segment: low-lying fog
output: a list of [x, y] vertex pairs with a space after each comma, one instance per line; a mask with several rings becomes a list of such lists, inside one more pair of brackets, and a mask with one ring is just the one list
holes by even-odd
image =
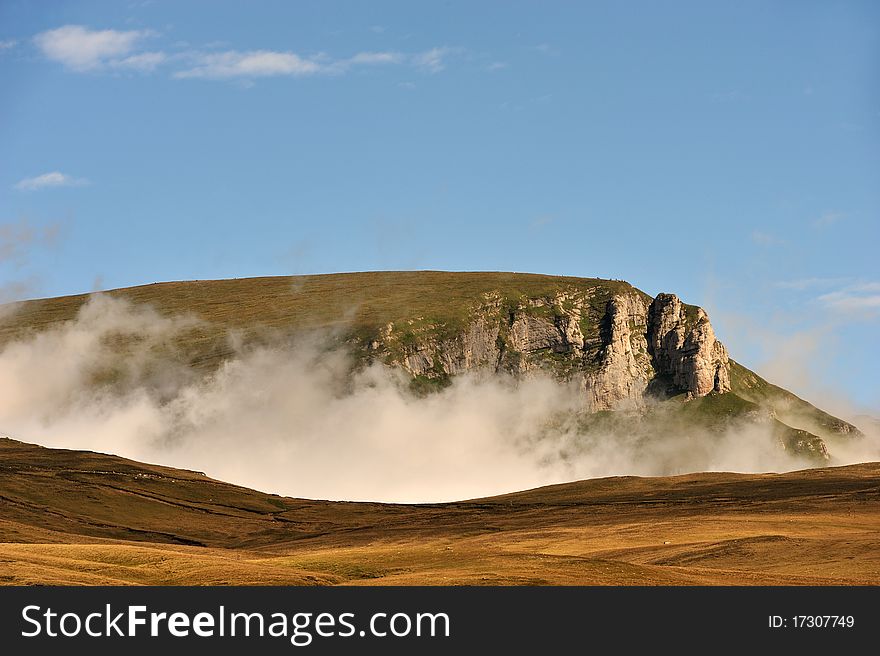
[[[349, 356], [343, 349], [329, 350], [312, 339], [282, 347], [241, 350], [209, 378], [199, 378], [171, 358], [157, 356], [178, 332], [193, 325], [187, 318], [170, 319], [105, 295], [96, 295], [83, 307], [76, 320], [7, 345], [0, 353], [0, 434], [48, 446], [108, 452], [133, 459], [206, 472], [209, 476], [260, 490], [296, 497], [403, 502], [428, 502], [467, 499], [578, 479], [616, 475], [661, 475], [700, 471], [782, 471], [808, 467], [810, 463], [779, 448], [768, 431], [750, 424], [713, 436], [682, 427], [653, 434], [650, 439], [631, 434], [583, 432], [571, 418], [581, 403], [575, 388], [541, 377], [517, 382], [496, 376], [463, 376], [441, 392], [421, 398], [412, 395], [400, 374], [377, 364], [351, 377]], [[877, 439], [870, 438], [834, 451], [835, 464], [880, 459]], [[102, 373], [121, 362], [113, 344], [121, 338], [137, 344], [111, 383], [97, 385]]]

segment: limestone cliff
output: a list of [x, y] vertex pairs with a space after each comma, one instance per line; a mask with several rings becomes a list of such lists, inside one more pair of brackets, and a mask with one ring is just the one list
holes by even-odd
[[[782, 447], [827, 460], [824, 440], [861, 439], [858, 428], [824, 412], [733, 361], [717, 338], [705, 312], [666, 293], [652, 298], [624, 281], [502, 272], [391, 271], [209, 281], [170, 282], [112, 291], [106, 294], [149, 306], [167, 317], [190, 316], [198, 321], [155, 354], [181, 365], [197, 375], [210, 376], [240, 349], [297, 342], [303, 335], [318, 335], [332, 346], [344, 343], [351, 348], [354, 368], [375, 359], [408, 372], [415, 391], [426, 392], [445, 385], [455, 376], [471, 371], [506, 372], [522, 378], [544, 370], [581, 388], [585, 410], [635, 409], [639, 412], [578, 414], [596, 421], [633, 416], [637, 424], [624, 430], [647, 430], [653, 423], [639, 419], [670, 409], [684, 424], [706, 422], [712, 432], [723, 432], [729, 421], [757, 422], [771, 427]], [[0, 346], [76, 319], [89, 294], [21, 302], [0, 323]], [[670, 398], [670, 403], [647, 403], [652, 398]]]
[[648, 396], [668, 397], [679, 393], [693, 398], [730, 390], [729, 362], [725, 347], [718, 341], [703, 309], [685, 305], [673, 294], [659, 294], [655, 300], [633, 288], [604, 300], [593, 290], [561, 290], [550, 296], [528, 297], [512, 301], [495, 292], [484, 293], [459, 330], [450, 330], [418, 317], [400, 323], [390, 322], [370, 343], [371, 350], [384, 355], [388, 363], [402, 367], [418, 379], [441, 384], [451, 376], [478, 369], [504, 371], [521, 376], [544, 370], [566, 380], [576, 381], [583, 389], [585, 406], [595, 411], [642, 405]]

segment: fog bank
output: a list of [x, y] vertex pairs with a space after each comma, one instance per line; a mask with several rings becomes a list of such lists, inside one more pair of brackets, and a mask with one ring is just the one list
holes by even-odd
[[[810, 462], [779, 449], [768, 430], [754, 425], [734, 426], [722, 434], [708, 434], [681, 425], [650, 434], [584, 430], [574, 418], [581, 402], [575, 388], [544, 377], [516, 381], [500, 376], [461, 376], [450, 387], [424, 398], [412, 395], [402, 374], [377, 363], [352, 375], [352, 361], [344, 348], [330, 349], [313, 338], [302, 337], [291, 344], [238, 350], [212, 376], [200, 377], [174, 359], [173, 337], [194, 324], [193, 318], [164, 318], [151, 310], [98, 294], [84, 306], [75, 320], [8, 345], [0, 353], [0, 434], [48, 446], [101, 451], [143, 461], [202, 471], [215, 478], [277, 494], [309, 498], [411, 502], [432, 502], [473, 498], [584, 478], [617, 475], [664, 475], [700, 471], [785, 471], [810, 466]], [[839, 463], [880, 459], [876, 438], [842, 448]], [[123, 340], [128, 353], [122, 361], [117, 350]], [[101, 378], [111, 368], [112, 379]]]

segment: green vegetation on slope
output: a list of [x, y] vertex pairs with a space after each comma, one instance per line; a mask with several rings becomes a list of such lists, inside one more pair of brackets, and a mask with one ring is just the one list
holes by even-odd
[[775, 418], [765, 407], [732, 393], [712, 393], [707, 396], [689, 399], [682, 394], [666, 401], [652, 404], [643, 412], [621, 412], [607, 411], [581, 415], [578, 420], [578, 428], [584, 433], [627, 435], [634, 440], [648, 442], [658, 435], [680, 435], [689, 439], [696, 437], [698, 442], [704, 445], [709, 441], [752, 427], [766, 430], [783, 448], [806, 458], [818, 465], [826, 464], [829, 457], [823, 439], [809, 432], [789, 426]]
[[[149, 345], [190, 372], [210, 372], [235, 353], [229, 335], [234, 334], [243, 345], [284, 341], [300, 331], [318, 331], [361, 344], [357, 357], [369, 357], [369, 344], [393, 321], [397, 337], [388, 348], [399, 348], [429, 338], [443, 340], [462, 332], [472, 320], [475, 308], [490, 301], [498, 303], [499, 321], [512, 310], [543, 316], [555, 316], [558, 293], [580, 294], [589, 301], [580, 322], [585, 335], [598, 337], [607, 304], [615, 294], [634, 293], [649, 301], [650, 297], [624, 281], [498, 272], [396, 271], [160, 283], [105, 292], [111, 297], [124, 299], [136, 306], [149, 306], [167, 317], [190, 316], [196, 323], [179, 331], [168, 343]], [[710, 423], [758, 416], [760, 408], [777, 424], [781, 443], [800, 446], [819, 454], [820, 437], [861, 434], [855, 427], [822, 411], [731, 360], [732, 394], [695, 399], [680, 407], [681, 418], [714, 429]], [[0, 347], [22, 337], [74, 319], [90, 294], [22, 302], [0, 316]], [[424, 395], [449, 385], [449, 379], [441, 369], [413, 379], [412, 390]], [[124, 383], [125, 369], [112, 365], [94, 372], [95, 384]], [[539, 354], [557, 371], [584, 364], [551, 351]], [[140, 348], [137, 337], [123, 334], [113, 344], [122, 353], [130, 354]], [[696, 320], [697, 307], [684, 305], [688, 320]], [[590, 348], [598, 348], [599, 339], [592, 339]], [[519, 355], [510, 350], [504, 357], [513, 358]], [[505, 330], [498, 336], [503, 346]], [[590, 421], [602, 422], [601, 415]]]
[[772, 411], [776, 418], [786, 424], [822, 437], [833, 437], [843, 435], [861, 436], [861, 432], [854, 426], [819, 409], [788, 391], [770, 383], [731, 359], [730, 366], [731, 389], [733, 393], [747, 400]]
[[[151, 306], [165, 316], [191, 315], [203, 323], [187, 332], [177, 345], [192, 367], [209, 371], [232, 354], [226, 334], [235, 330], [245, 342], [275, 338], [299, 331], [317, 330], [334, 332], [342, 339], [354, 338], [365, 343], [390, 322], [411, 322], [411, 331], [428, 326], [440, 336], [457, 333], [467, 325], [474, 307], [485, 300], [484, 295], [498, 293], [505, 304], [514, 305], [528, 298], [552, 298], [561, 290], [589, 292], [598, 314], [614, 294], [629, 292], [643, 294], [624, 281], [515, 273], [475, 272], [404, 271], [400, 272], [375, 272], [158, 283], [106, 292], [109, 296]], [[79, 295], [22, 302], [0, 322], [0, 346], [35, 331], [41, 331], [60, 322], [72, 320], [90, 295]]]

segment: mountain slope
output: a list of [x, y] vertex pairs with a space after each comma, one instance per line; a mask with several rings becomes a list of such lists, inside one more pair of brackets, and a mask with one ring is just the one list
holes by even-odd
[[[447, 385], [454, 376], [471, 371], [503, 372], [525, 377], [541, 370], [580, 385], [585, 411], [640, 409], [649, 416], [651, 400], [672, 399], [684, 419], [710, 420], [708, 426], [733, 419], [771, 423], [781, 445], [822, 461], [828, 457], [823, 438], [860, 436], [857, 428], [820, 410], [730, 360], [702, 309], [682, 303], [674, 295], [661, 294], [654, 299], [623, 281], [493, 272], [421, 272], [382, 272], [164, 283], [110, 291], [107, 296], [156, 309], [162, 317], [191, 316], [170, 343], [151, 348], [201, 376], [212, 372], [243, 347], [298, 339], [305, 333], [319, 333], [325, 341], [350, 346], [360, 364], [377, 360], [408, 372], [414, 389], [423, 394]], [[0, 347], [74, 320], [91, 294], [22, 302], [0, 315]], [[129, 336], [107, 335], [122, 356], [138, 341]], [[121, 372], [112, 369], [95, 374], [96, 384], [118, 383]], [[681, 399], [708, 399], [690, 406], [681, 404]]]

